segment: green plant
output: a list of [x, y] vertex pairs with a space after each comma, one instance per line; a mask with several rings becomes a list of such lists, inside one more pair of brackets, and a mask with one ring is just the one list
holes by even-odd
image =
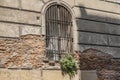
[[60, 63], [63, 76], [64, 75], [68, 74], [70, 78], [70, 79], [74, 76], [75, 76], [76, 73], [77, 75], [77, 63], [74, 57], [68, 54], [69, 55], [67, 55], [63, 58], [60, 60]]

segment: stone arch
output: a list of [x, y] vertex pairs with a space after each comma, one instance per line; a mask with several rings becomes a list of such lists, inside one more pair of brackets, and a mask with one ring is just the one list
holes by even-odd
[[42, 27], [41, 31], [42, 29], [41, 33], [42, 35], [46, 35], [45, 29], [46, 31], [45, 22], [45, 15], [46, 11], [51, 5], [58, 4], [65, 7], [70, 13], [72, 15], [72, 19], [73, 31], [73, 40], [74, 42], [73, 41], [73, 51], [74, 49], [77, 45], [77, 44], [74, 44], [75, 43], [77, 43], [77, 39], [78, 41], [77, 37], [78, 39], [77, 28], [76, 21], [75, 14], [71, 6], [67, 3], [63, 1], [55, 0], [51, 1], [50, 1], [45, 4], [42, 8], [41, 15], [41, 27]]

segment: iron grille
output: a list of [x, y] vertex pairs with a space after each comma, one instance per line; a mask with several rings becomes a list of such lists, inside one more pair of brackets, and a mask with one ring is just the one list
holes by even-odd
[[72, 17], [69, 11], [64, 7], [60, 5], [53, 5], [51, 6], [47, 9], [45, 17], [46, 21], [46, 47], [47, 51], [46, 56], [49, 60], [59, 60], [61, 56], [61, 54], [68, 53], [72, 52]]

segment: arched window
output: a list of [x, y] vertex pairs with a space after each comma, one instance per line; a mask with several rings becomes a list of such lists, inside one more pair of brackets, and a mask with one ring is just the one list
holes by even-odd
[[60, 59], [60, 55], [62, 54], [71, 53], [72, 51], [72, 38], [73, 40], [72, 35], [72, 17], [70, 13], [67, 8], [63, 7], [65, 6], [57, 5], [58, 4], [54, 5], [53, 5], [48, 8], [45, 15], [46, 27], [46, 46], [47, 50], [46, 57], [49, 59], [54, 60], [58, 60]]

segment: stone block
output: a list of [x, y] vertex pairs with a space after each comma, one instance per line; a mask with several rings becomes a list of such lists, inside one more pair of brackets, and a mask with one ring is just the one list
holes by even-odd
[[40, 25], [40, 18], [38, 21], [37, 17], [40, 17], [40, 14], [38, 13], [30, 12], [18, 10], [9, 9], [5, 8], [0, 8], [0, 20], [2, 21], [6, 21], [15, 22], [29, 24], [33, 24]]
[[115, 3], [120, 3], [120, 0], [107, 0], [107, 1]]
[[[115, 31], [117, 30], [115, 29], [117, 28], [113, 28], [114, 27], [117, 27], [117, 26], [109, 24], [97, 22], [85, 20], [77, 19], [76, 24], [77, 22], [78, 30], [90, 31], [95, 32], [108, 33], [110, 33], [109, 30], [110, 29], [111, 29], [111, 26], [114, 26], [112, 27]], [[111, 31], [112, 34], [113, 31], [112, 31]], [[96, 25], [97, 25], [97, 26], [96, 27]]]
[[50, 0], [42, 0], [46, 3], [50, 1], [52, 0]]
[[117, 4], [106, 2], [102, 0], [88, 0], [90, 1], [86, 0], [75, 0], [76, 7], [77, 6], [81, 6], [94, 9], [106, 11], [117, 13], [120, 13], [120, 11], [118, 10], [120, 7], [120, 5], [118, 4]]
[[40, 74], [41, 76], [40, 70], [12, 70], [8, 69], [10, 70], [6, 69], [0, 69], [0, 80], [40, 80], [41, 78], [41, 77]]
[[120, 46], [120, 36], [109, 36], [109, 45], [114, 46]]
[[120, 48], [110, 47], [108, 49], [108, 53], [112, 55], [116, 58], [120, 58], [120, 53], [119, 55], [120, 49]]
[[100, 11], [91, 9], [84, 8], [78, 7], [74, 7], [73, 9], [75, 12], [75, 16], [78, 18], [91, 19], [89, 20], [102, 21], [107, 22], [116, 23], [120, 24], [120, 15], [119, 14], [115, 14], [113, 13]]
[[106, 21], [106, 12], [98, 11], [84, 8], [82, 8], [81, 10], [80, 8], [81, 14], [81, 18], [84, 18], [93, 20], [102, 21]]
[[92, 44], [105, 45], [109, 44], [108, 43], [107, 40], [108, 42], [107, 38], [107, 35], [100, 34], [92, 33], [83, 32], [79, 32], [79, 43]]
[[19, 25], [15, 24], [4, 23], [0, 23], [0, 36], [9, 37], [19, 37]]
[[26, 0], [21, 0], [21, 3], [22, 9], [27, 9], [28, 10], [41, 12], [41, 10], [44, 4], [42, 1], [43, 0], [29, 0], [29, 2]]
[[[21, 79], [24, 80], [33, 80], [32, 77], [32, 75], [31, 70], [22, 70], [17, 74], [19, 74]], [[38, 75], [37, 73], [36, 75]], [[33, 73], [33, 75], [34, 75], [34, 74]]]
[[120, 0], [115, 0], [116, 3], [120, 3]]
[[110, 34], [115, 34], [120, 35], [120, 29], [119, 25], [106, 24], [106, 26], [108, 26], [107, 30], [108, 29]]
[[80, 18], [81, 16], [81, 12], [79, 7], [73, 7], [73, 10], [75, 14], [73, 15], [77, 18]]
[[96, 73], [96, 70], [82, 70], [81, 69], [80, 74], [81, 79], [79, 80], [99, 80]]
[[[55, 79], [60, 80], [69, 80], [69, 76], [67, 76], [63, 77], [60, 70], [44, 70], [43, 73], [43, 79], [46, 80], [51, 80], [49, 79], [53, 80], [57, 80]], [[49, 76], [46, 76], [47, 75]]]
[[75, 5], [75, 0], [61, 0], [65, 2], [72, 7], [76, 6]]
[[[43, 70], [43, 79], [46, 80], [57, 80], [55, 79], [60, 80], [70, 80], [69, 76], [67, 75], [63, 76], [61, 72], [61, 70], [56, 70], [53, 69], [49, 70]], [[79, 72], [78, 70], [78, 74], [73, 77], [72, 80], [79, 80]], [[46, 77], [46, 75], [47, 75], [47, 76]]]
[[[90, 31], [95, 32], [106, 33], [115, 34], [119, 35], [120, 33], [120, 29], [119, 25], [117, 25], [105, 23], [98, 22], [85, 20], [77, 19], [76, 23], [77, 21], [78, 30]], [[96, 25], [97, 25], [97, 26], [96, 27]]]
[[36, 34], [40, 35], [40, 33], [41, 29], [40, 31], [41, 27], [29, 26], [24, 25], [22, 26], [21, 27], [21, 35], [32, 34]]
[[19, 4], [19, 0], [0, 0], [0, 5], [3, 6], [16, 8], [19, 8], [20, 2]]
[[120, 24], [120, 15], [119, 14], [109, 13], [104, 13], [106, 17], [107, 18], [105, 18], [107, 22], [116, 23]]
[[75, 12], [76, 17], [79, 18], [84, 18], [89, 19], [98, 20], [105, 21], [105, 20], [106, 16], [105, 18], [106, 14], [105, 15], [106, 12], [99, 11], [85, 8], [78, 7], [74, 7], [73, 9]]

